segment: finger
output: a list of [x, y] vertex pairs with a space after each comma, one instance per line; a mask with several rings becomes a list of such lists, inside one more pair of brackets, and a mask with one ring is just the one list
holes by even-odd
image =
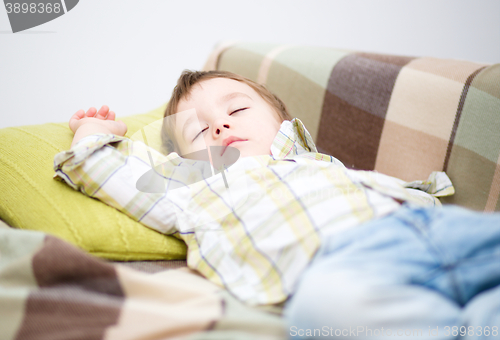
[[72, 116], [70, 119], [70, 120], [73, 119], [77, 119], [77, 120], [81, 119], [85, 117], [85, 111], [82, 109], [79, 110], [74, 114]]
[[85, 111], [83, 110], [79, 110], [74, 114], [72, 115], [69, 121], [69, 125], [70, 129], [74, 132], [77, 122], [81, 119], [85, 117]]
[[122, 136], [123, 136], [127, 133], [128, 129], [127, 125], [122, 121], [118, 121], [121, 125], [123, 130], [122, 131]]
[[97, 118], [101, 119], [105, 119], [109, 111], [109, 107], [107, 105], [103, 105], [99, 110], [95, 116]]
[[76, 121], [81, 119], [85, 117], [85, 111], [83, 110], [79, 110], [71, 116], [69, 121], [70, 125], [71, 125], [73, 121]]
[[109, 111], [107, 116], [106, 119], [109, 120], [115, 120], [116, 116], [117, 115], [113, 112], [115, 111]]
[[94, 117], [97, 111], [95, 107], [91, 107], [86, 113], [86, 116], [89, 117]]

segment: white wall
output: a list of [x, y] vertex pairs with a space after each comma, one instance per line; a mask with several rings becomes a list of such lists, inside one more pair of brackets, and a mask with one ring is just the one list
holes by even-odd
[[266, 0], [134, 0], [82, 0], [74, 9], [56, 20], [23, 32], [12, 34], [6, 12], [0, 6], [0, 127], [67, 121], [72, 113], [80, 109], [107, 104], [121, 116], [146, 112], [166, 102], [180, 72], [185, 68], [200, 69], [213, 46], [219, 41], [228, 39], [327, 46], [375, 52], [415, 56], [431, 56], [493, 63], [500, 62], [500, 0], [494, 0]]

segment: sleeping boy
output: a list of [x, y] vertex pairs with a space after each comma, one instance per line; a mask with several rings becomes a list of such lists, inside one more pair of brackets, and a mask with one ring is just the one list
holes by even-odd
[[[183, 71], [165, 111], [162, 139], [168, 157], [150, 148], [143, 143], [123, 137], [128, 129], [108, 107], [75, 112], [68, 123], [74, 135], [71, 149], [55, 156], [54, 168], [58, 177], [77, 190], [103, 201], [152, 229], [184, 239], [188, 247], [187, 264], [211, 281], [225, 288], [240, 300], [252, 305], [284, 304], [290, 338], [408, 338], [404, 331], [411, 328], [419, 339], [453, 339], [465, 328], [470, 338], [480, 338], [479, 331], [498, 336], [500, 317], [500, 214], [480, 214], [456, 207], [436, 207], [435, 200], [411, 194], [399, 180], [374, 172], [348, 169], [334, 157], [318, 153], [311, 136], [300, 120], [291, 118], [282, 101], [264, 86], [232, 73], [220, 71], [199, 72]], [[138, 180], [153, 167], [165, 186], [159, 191], [138, 189]], [[236, 149], [240, 158], [211, 176], [204, 172], [207, 162], [215, 168], [215, 160]], [[220, 150], [203, 160], [188, 156], [207, 149]], [[137, 150], [147, 150], [143, 158]]]

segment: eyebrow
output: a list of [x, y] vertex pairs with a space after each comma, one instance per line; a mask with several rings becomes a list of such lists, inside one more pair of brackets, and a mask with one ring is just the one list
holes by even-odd
[[[220, 98], [219, 102], [217, 103], [221, 104], [230, 100], [237, 97], [244, 97], [249, 99], [253, 101], [251, 97], [244, 93], [240, 92], [232, 92]], [[185, 134], [187, 128], [192, 121], [196, 119], [195, 116], [190, 116], [192, 117], [188, 118], [184, 124], [182, 131], [182, 135], [184, 139], [185, 141], [186, 139]]]
[[244, 97], [249, 99], [253, 101], [253, 100], [251, 97], [244, 93], [240, 92], [233, 92], [221, 97], [221, 98], [218, 103], [221, 104], [230, 100], [237, 97]]

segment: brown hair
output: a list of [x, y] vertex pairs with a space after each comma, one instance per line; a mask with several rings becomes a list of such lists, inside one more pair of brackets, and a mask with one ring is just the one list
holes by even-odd
[[[249, 86], [261, 96], [276, 112], [281, 121], [292, 119], [286, 108], [285, 104], [275, 95], [264, 86], [242, 76], [226, 71], [212, 70], [214, 71], [198, 71], [184, 70], [179, 78], [168, 103], [164, 114], [164, 118], [174, 115], [176, 113], [177, 107], [180, 101], [189, 94], [194, 85], [203, 81], [215, 78], [226, 78], [235, 80], [243, 83]], [[169, 138], [173, 132], [175, 120], [171, 119], [166, 120], [164, 119], [161, 136], [163, 149], [167, 154], [173, 151], [179, 152], [179, 148], [174, 138]]]

